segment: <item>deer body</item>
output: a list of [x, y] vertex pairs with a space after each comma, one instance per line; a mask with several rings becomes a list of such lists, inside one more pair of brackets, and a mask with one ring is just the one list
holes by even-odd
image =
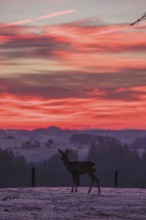
[[60, 150], [58, 150], [61, 155], [61, 160], [63, 160], [64, 164], [68, 171], [72, 174], [73, 178], [72, 190], [70, 191], [73, 192], [75, 187], [75, 192], [77, 192], [77, 186], [78, 180], [80, 175], [85, 174], [87, 173], [90, 177], [92, 181], [92, 183], [88, 191], [88, 193], [90, 192], [95, 181], [96, 181], [98, 189], [99, 195], [100, 193], [100, 188], [98, 179], [95, 175], [94, 173], [96, 169], [95, 168], [95, 164], [93, 162], [89, 161], [69, 161], [68, 154], [68, 150], [67, 150], [64, 152]]

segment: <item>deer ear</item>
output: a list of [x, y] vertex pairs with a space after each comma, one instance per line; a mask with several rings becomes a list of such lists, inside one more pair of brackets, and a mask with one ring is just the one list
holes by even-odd
[[61, 155], [63, 152], [59, 149], [58, 150], [58, 151]]

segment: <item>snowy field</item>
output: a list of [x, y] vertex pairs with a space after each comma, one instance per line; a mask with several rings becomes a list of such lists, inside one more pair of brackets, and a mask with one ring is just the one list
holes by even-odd
[[72, 220], [76, 219], [77, 220], [91, 220], [89, 219], [102, 220], [146, 220], [146, 190], [140, 189], [102, 188], [101, 195], [98, 195], [97, 187], [92, 189], [91, 194], [87, 194], [88, 188], [84, 187], [79, 187], [77, 193], [71, 193], [70, 188], [62, 187], [57, 187], [55, 188], [18, 188], [0, 189], [0, 220], [61, 220], [59, 219], [66, 220], [64, 219]]

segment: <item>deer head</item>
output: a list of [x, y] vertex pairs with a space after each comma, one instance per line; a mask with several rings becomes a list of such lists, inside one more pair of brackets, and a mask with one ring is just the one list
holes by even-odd
[[59, 152], [61, 156], [61, 160], [66, 161], [64, 160], [68, 160], [68, 152], [69, 154], [68, 148], [64, 153], [62, 150], [58, 149], [58, 153]]

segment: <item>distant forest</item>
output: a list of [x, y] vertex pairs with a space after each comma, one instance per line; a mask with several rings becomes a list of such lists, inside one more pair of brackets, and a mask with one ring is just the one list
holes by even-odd
[[[99, 178], [101, 186], [105, 186], [110, 187], [114, 186], [114, 173], [117, 169], [119, 178], [118, 185], [120, 187], [135, 187], [146, 188], [146, 154], [145, 152], [141, 158], [136, 150], [131, 150], [125, 143], [124, 147], [118, 139], [104, 137], [100, 136], [102, 137], [98, 137], [98, 141], [92, 140], [89, 144], [89, 151], [87, 156], [84, 160], [90, 160], [96, 163], [96, 174]], [[0, 187], [31, 187], [31, 168], [34, 167], [36, 168], [36, 186], [43, 186], [47, 187], [52, 186], [71, 186], [72, 182], [72, 177], [69, 172], [65, 168], [63, 163], [60, 159], [60, 156], [57, 151], [55, 155], [51, 158], [38, 164], [27, 163], [23, 156], [16, 156], [10, 151], [6, 151], [0, 150]], [[83, 175], [80, 179], [80, 186], [86, 186], [90, 184], [90, 180], [87, 175]], [[76, 151], [70, 150], [69, 156], [70, 160], [78, 160], [78, 155]], [[70, 140], [74, 142], [74, 139]]]

